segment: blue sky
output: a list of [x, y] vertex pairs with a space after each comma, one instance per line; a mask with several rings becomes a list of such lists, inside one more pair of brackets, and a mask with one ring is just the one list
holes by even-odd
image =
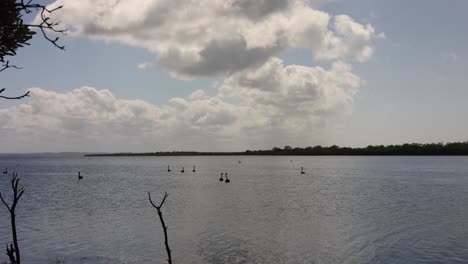
[[[376, 32], [370, 41], [359, 45], [372, 47], [374, 54], [360, 62], [356, 54], [330, 55], [330, 59], [319, 58], [324, 51], [310, 51], [309, 47], [292, 44], [251, 67], [231, 69], [222, 74], [198, 74], [201, 63], [190, 65], [160, 65], [143, 69], [136, 66], [165, 57], [161, 47], [130, 43], [122, 36], [108, 38], [104, 30], [96, 34], [77, 29], [76, 21], [71, 20], [63, 22], [76, 33], [61, 38], [66, 47], [66, 52], [56, 49], [38, 35], [33, 40], [30, 47], [23, 48], [11, 61], [25, 69], [1, 73], [2, 84], [11, 94], [37, 86], [44, 94], [21, 101], [0, 103], [0, 107], [5, 119], [27, 114], [18, 108], [22, 105], [29, 105], [29, 119], [24, 119], [34, 130], [28, 129], [11, 121], [0, 130], [12, 135], [1, 140], [6, 152], [75, 151], [144, 151], [186, 149], [199, 150], [238, 150], [288, 145], [332, 145], [365, 146], [371, 144], [397, 144], [407, 142], [467, 141], [468, 124], [462, 120], [468, 115], [468, 107], [465, 102], [468, 97], [467, 81], [468, 35], [466, 11], [468, 2], [461, 0], [442, 1], [430, 0], [403, 1], [337, 0], [310, 7], [326, 13], [331, 17], [329, 28], [335, 15], [347, 15], [361, 25], [371, 25]], [[352, 104], [345, 98], [335, 110], [335, 105], [318, 109], [315, 105], [333, 101], [336, 97], [313, 99], [313, 102], [299, 101], [308, 111], [293, 111], [289, 106], [293, 101], [286, 99], [276, 105], [266, 105], [259, 110], [250, 98], [252, 92], [234, 82], [270, 61], [274, 56], [280, 59], [283, 66], [298, 65], [310, 68], [320, 67], [331, 72], [334, 63], [341, 62], [352, 67], [352, 73], [361, 80], [359, 87], [347, 82], [346, 91], [357, 89], [352, 95]], [[157, 125], [143, 129], [139, 128], [123, 132], [126, 122], [140, 118], [118, 119], [122, 124], [107, 130], [102, 127], [94, 128], [91, 124], [107, 122], [109, 118], [90, 120], [80, 114], [80, 120], [84, 120], [87, 130], [81, 130], [79, 123], [67, 127], [70, 111], [51, 113], [38, 106], [41, 102], [47, 104], [57, 102], [46, 99], [46, 91], [64, 95], [83, 86], [91, 87], [97, 91], [108, 90], [116, 100], [141, 100], [158, 108], [172, 108], [168, 115], [179, 115], [180, 102], [174, 103], [173, 98], [183, 98], [194, 109], [171, 121], [175, 124], [170, 128], [160, 125], [170, 123], [156, 120]], [[188, 98], [196, 90], [203, 90], [203, 106]], [[50, 123], [48, 130], [35, 123], [48, 115], [59, 115], [42, 123]], [[192, 67], [197, 74], [187, 77], [186, 67]], [[195, 112], [206, 119], [185, 118]], [[244, 122], [253, 116], [258, 127]], [[137, 110], [148, 111], [157, 116], [164, 115], [154, 110]], [[275, 115], [264, 115], [269, 111], [280, 111]], [[231, 116], [245, 110], [245, 116]], [[66, 96], [60, 102], [67, 105]], [[210, 106], [222, 105], [221, 110]], [[185, 43], [174, 43], [184, 48]], [[234, 96], [223, 96], [226, 91]], [[207, 118], [211, 122], [203, 127]], [[69, 12], [86, 12], [78, 9]], [[384, 32], [385, 38], [377, 36]], [[312, 91], [306, 87], [302, 91]], [[152, 121], [145, 118], [144, 123]]]

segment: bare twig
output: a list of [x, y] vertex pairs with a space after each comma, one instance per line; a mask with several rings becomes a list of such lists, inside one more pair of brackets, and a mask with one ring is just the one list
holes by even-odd
[[15, 251], [12, 244], [10, 244], [10, 247], [7, 243], [6, 248], [6, 253], [9, 258], [11, 263], [16, 263], [15, 256]]
[[[9, 99], [13, 100], [16, 99], [21, 99], [25, 97], [28, 97], [30, 93], [30, 91], [28, 91], [24, 94], [19, 96], [13, 97], [11, 97], [0, 95], [0, 98]], [[1, 93], [7, 89], [3, 88], [1, 90], [0, 88], [0, 93]]]
[[165, 240], [165, 245], [168, 258], [167, 260], [169, 264], [172, 264], [171, 254], [171, 250], [168, 243], [168, 239], [167, 230], [168, 228], [165, 223], [162, 215], [161, 208], [163, 205], [168, 195], [166, 191], [165, 194], [161, 202], [158, 207], [153, 201], [152, 201], [150, 192], [148, 192], [148, 197], [151, 204], [157, 211], [161, 224], [163, 228]]
[[19, 187], [19, 179], [17, 173], [13, 173], [11, 179], [10, 178], [11, 186], [13, 192], [12, 201], [13, 199], [11, 206], [6, 202], [1, 193], [0, 194], [0, 198], [2, 202], [6, 207], [10, 213], [11, 227], [12, 228], [13, 244], [10, 244], [9, 248], [7, 244], [7, 254], [9, 257], [12, 264], [20, 264], [20, 254], [17, 235], [16, 226], [16, 217], [15, 213], [16, 207], [20, 199], [24, 193], [24, 189], [21, 187]]
[[23, 68], [14, 65], [10, 65], [8, 59], [2, 66], [2, 68], [0, 68], [0, 72], [4, 72], [3, 71], [9, 68], [21, 69]]
[[50, 42], [56, 47], [63, 50], [65, 49], [65, 46], [58, 44], [59, 36], [54, 39], [50, 38], [45, 31], [48, 30], [58, 33], [66, 35], [67, 29], [59, 29], [55, 28], [61, 23], [59, 22], [51, 22], [49, 15], [54, 12], [62, 8], [64, 6], [59, 6], [53, 9], [49, 9], [45, 6], [41, 4], [31, 4], [32, 0], [25, 2], [22, 0], [22, 2], [15, 4], [20, 8], [26, 12], [24, 13], [30, 13], [34, 10], [40, 10], [40, 14], [41, 22], [38, 24], [24, 24], [25, 26], [39, 28], [42, 33], [44, 38]]

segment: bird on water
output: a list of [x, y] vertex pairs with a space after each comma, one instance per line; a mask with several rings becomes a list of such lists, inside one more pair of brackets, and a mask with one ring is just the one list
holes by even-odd
[[183, 166], [181, 172], [184, 173], [184, 168]]
[[196, 172], [195, 166], [194, 164], [192, 172]]
[[305, 172], [302, 166], [301, 168], [301, 174], [305, 174]]
[[80, 172], [78, 172], [78, 177], [79, 181], [81, 179], [83, 179], [83, 175], [82, 177]]
[[225, 176], [226, 179], [225, 180], [226, 183], [230, 183], [230, 178], [229, 180], [227, 176], [228, 174], [226, 171]]
[[169, 171], [167, 172], [171, 172], [170, 166], [169, 165], [167, 170]]
[[219, 181], [222, 181], [220, 182], [224, 181], [223, 177], [223, 173], [221, 173], [221, 175], [219, 179]]

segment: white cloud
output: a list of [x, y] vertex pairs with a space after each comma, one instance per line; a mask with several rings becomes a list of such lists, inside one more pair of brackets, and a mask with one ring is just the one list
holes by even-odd
[[442, 60], [446, 63], [454, 63], [458, 61], [459, 59], [459, 57], [457, 53], [453, 52], [446, 52], [442, 54]]
[[[302, 140], [303, 145], [316, 138], [323, 124], [334, 117], [351, 111], [355, 96], [363, 82], [352, 70], [351, 61], [367, 61], [374, 52], [373, 42], [385, 35], [377, 32], [370, 24], [364, 25], [345, 15], [334, 16], [314, 8], [326, 0], [198, 0], [143, 0], [137, 2], [129, 0], [56, 0], [52, 5], [65, 5], [53, 18], [59, 20], [77, 35], [144, 48], [153, 53], [155, 57], [138, 65], [139, 68], [162, 67], [176, 77], [185, 79], [190, 78], [221, 76], [225, 78], [219, 85], [217, 94], [210, 96], [198, 89], [186, 98], [172, 98], [165, 106], [157, 106], [141, 100], [125, 100], [114, 97], [110, 91], [84, 87], [65, 93], [58, 93], [37, 88], [31, 89], [31, 101], [10, 108], [0, 109], [0, 129], [6, 136], [0, 139], [2, 146], [18, 151], [36, 149], [53, 151], [70, 150], [96, 151], [147, 150], [216, 150], [217, 141], [224, 143], [218, 146], [231, 146], [221, 150], [243, 149], [272, 139], [274, 145]], [[309, 50], [316, 59], [332, 61], [330, 68], [287, 65], [277, 56], [283, 51], [295, 48]], [[248, 142], [243, 148], [240, 142]]]
[[226, 79], [220, 89], [221, 96], [241, 98], [249, 105], [268, 113], [268, 119], [275, 123], [279, 126], [294, 131], [297, 126], [288, 128], [288, 123], [294, 120], [308, 126], [325, 115], [342, 112], [350, 109], [353, 103], [353, 99], [361, 84], [360, 78], [352, 73], [351, 66], [342, 62], [336, 62], [329, 71], [319, 67], [309, 67], [294, 65], [285, 66], [279, 58], [273, 58], [258, 69], [240, 72]]
[[322, 121], [351, 107], [353, 103], [353, 99], [361, 84], [360, 78], [353, 74], [351, 66], [342, 62], [337, 62], [328, 70], [318, 67], [308, 67], [293, 65], [285, 65], [279, 58], [272, 58], [260, 68], [242, 71], [233, 75], [221, 84], [215, 97], [206, 95], [203, 90], [197, 90], [186, 98], [173, 98], [165, 106], [159, 106], [140, 100], [125, 100], [117, 98], [108, 90], [100, 90], [90, 87], [82, 87], [66, 93], [60, 93], [37, 88], [31, 88], [31, 100], [9, 108], [0, 109], [0, 130], [4, 136], [0, 140], [2, 151], [15, 150], [30, 151], [36, 149], [51, 151], [71, 150], [92, 151], [152, 150], [185, 149], [214, 149], [213, 141], [221, 140], [237, 147], [239, 142], [255, 139], [259, 140], [280, 135], [284, 138], [293, 137], [307, 137]]
[[180, 98], [171, 99], [170, 106], [157, 106], [141, 100], [125, 100], [116, 98], [107, 90], [100, 90], [90, 87], [82, 87], [66, 93], [59, 93], [38, 88], [31, 88], [31, 98], [29, 102], [8, 108], [0, 109], [0, 130], [4, 136], [0, 140], [2, 147], [2, 151], [29, 151], [39, 149], [43, 151], [82, 150], [110, 150], [147, 149], [151, 146], [156, 146], [160, 149], [171, 149], [171, 144], [180, 140], [185, 143], [193, 142], [193, 136], [220, 133], [221, 130], [233, 125], [237, 118], [239, 107], [225, 103], [215, 98], [200, 96], [191, 101]]
[[334, 27], [336, 34], [329, 34], [325, 41], [326, 44], [318, 54], [317, 57], [323, 59], [327, 59], [331, 60], [336, 59], [345, 58], [351, 55], [357, 60], [361, 62], [367, 61], [373, 54], [374, 50], [370, 44], [374, 38], [385, 38], [385, 34], [383, 33], [376, 34], [375, 29], [370, 24], [364, 25], [357, 23], [350, 17], [346, 15], [335, 16]]
[[183, 0], [144, 0], [136, 2], [129, 0], [56, 0], [52, 5], [64, 5], [63, 9], [55, 13], [54, 19], [59, 20], [76, 34], [108, 41], [114, 41], [145, 48], [155, 54], [155, 59], [151, 62], [144, 62], [138, 66], [143, 67], [161, 66], [176, 76], [182, 78], [189, 78], [230, 74], [252, 67], [258, 67], [287, 48], [305, 48], [310, 50], [315, 57], [326, 60], [351, 59], [362, 61], [368, 60], [374, 51], [372, 41], [380, 36], [371, 25], [362, 25], [345, 15], [333, 17], [326, 13], [312, 8], [311, 2], [306, 0], [201, 0], [197, 1]]

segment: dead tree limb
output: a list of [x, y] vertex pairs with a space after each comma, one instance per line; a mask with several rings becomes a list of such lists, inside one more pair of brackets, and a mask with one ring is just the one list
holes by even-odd
[[16, 227], [16, 217], [15, 213], [16, 207], [20, 199], [24, 192], [24, 189], [21, 187], [19, 187], [19, 179], [17, 173], [13, 173], [10, 180], [13, 193], [12, 197], [12, 201], [11, 205], [7, 204], [0, 191], [0, 198], [2, 202], [8, 210], [10, 214], [11, 225], [13, 240], [13, 244], [7, 245], [7, 254], [12, 264], [20, 264], [20, 252], [18, 242]]
[[14, 264], [15, 262], [16, 264], [15, 257], [15, 251], [12, 244], [10, 244], [10, 248], [8, 244], [7, 243], [6, 248], [6, 254], [9, 258], [10, 259], [10, 263]]
[[[18, 96], [11, 97], [7, 96], [0, 95], [0, 98], [13, 100], [16, 99], [21, 99], [25, 97], [28, 97], [30, 93], [30, 91], [28, 91], [22, 95]], [[6, 88], [1, 88], [3, 89], [0, 89], [0, 93], [1, 93], [6, 90], [4, 89]]]
[[167, 260], [169, 264], [172, 264], [171, 251], [171, 250], [168, 243], [168, 239], [167, 230], [168, 228], [165, 223], [163, 217], [161, 210], [161, 208], [163, 205], [168, 195], [166, 191], [165, 194], [161, 202], [158, 207], [153, 201], [152, 201], [150, 192], [148, 192], [148, 197], [151, 204], [157, 211], [161, 224], [163, 228], [165, 241], [166, 253], [167, 251], [168, 258]]
[[15, 65], [11, 65], [8, 60], [4, 62], [3, 61], [2, 68], [0, 68], [0, 72], [2, 72], [7, 69], [12, 68], [18, 69], [22, 69], [22, 68]]

